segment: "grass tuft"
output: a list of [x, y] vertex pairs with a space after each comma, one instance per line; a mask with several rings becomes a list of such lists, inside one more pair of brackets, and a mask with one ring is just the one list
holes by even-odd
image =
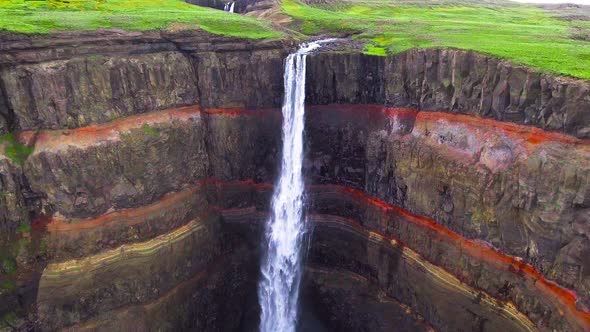
[[145, 133], [153, 137], [158, 137], [160, 136], [160, 132], [156, 129], [147, 124], [144, 124], [141, 128]]
[[27, 157], [33, 152], [34, 148], [22, 144], [18, 141], [13, 133], [7, 133], [9, 134], [0, 135], [0, 142], [4, 147], [4, 153], [8, 158], [14, 162], [19, 165], [23, 165]]

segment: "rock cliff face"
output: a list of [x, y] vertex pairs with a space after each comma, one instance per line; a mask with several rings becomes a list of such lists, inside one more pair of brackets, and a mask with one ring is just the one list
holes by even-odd
[[2, 43], [0, 59], [0, 73], [3, 98], [5, 122], [14, 130], [23, 130], [71, 128], [106, 122], [125, 116], [157, 110], [190, 105], [199, 105], [203, 107], [235, 107], [258, 108], [279, 106], [282, 86], [282, 60], [287, 52], [282, 42], [255, 42], [217, 37], [201, 32], [154, 32], [146, 33], [108, 32], [83, 36], [65, 33], [52, 38], [34, 37], [15, 37]]
[[[44, 37], [1, 36], [0, 51], [0, 111], [3, 134], [4, 153], [0, 161], [0, 224], [3, 236], [0, 240], [0, 317], [3, 325], [44, 330], [111, 330], [117, 326], [147, 330], [249, 330], [256, 326], [259, 244], [279, 160], [283, 59], [293, 45], [288, 41], [248, 41], [217, 37], [194, 31], [135, 33], [109, 31], [84, 34], [67, 33]], [[388, 331], [404, 326], [404, 330], [549, 331], [584, 331], [590, 329], [590, 295], [588, 226], [590, 215], [590, 89], [587, 82], [554, 77], [473, 53], [453, 50], [419, 50], [388, 57], [373, 57], [347, 52], [322, 53], [308, 57], [305, 175], [308, 181], [309, 225], [313, 225], [304, 291], [315, 315], [330, 329]]]
[[468, 51], [427, 49], [423, 50], [411, 50], [391, 57], [378, 57], [355, 54], [324, 53], [313, 56], [307, 73], [310, 86], [307, 99], [310, 104], [353, 103], [376, 104], [399, 107], [411, 107], [426, 111], [441, 111], [465, 114], [534, 126], [553, 131], [558, 131], [582, 138], [590, 138], [590, 83], [562, 77], [556, 77]]
[[310, 147], [308, 174], [318, 183], [338, 184], [358, 189], [387, 202], [402, 207], [419, 215], [431, 217], [440, 224], [468, 238], [484, 240], [502, 251], [522, 258], [540, 270], [568, 287], [581, 290], [586, 302], [589, 294], [588, 281], [581, 272], [588, 268], [583, 259], [590, 209], [587, 203], [590, 181], [588, 143], [570, 137], [552, 134], [533, 129], [463, 116], [363, 106], [347, 107], [334, 105], [310, 110], [308, 131]]

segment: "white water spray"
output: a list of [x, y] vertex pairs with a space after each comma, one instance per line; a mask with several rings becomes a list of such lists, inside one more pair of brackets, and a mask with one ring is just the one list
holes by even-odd
[[304, 184], [302, 173], [306, 61], [306, 55], [320, 47], [321, 43], [332, 41], [329, 39], [302, 45], [298, 51], [288, 56], [285, 65], [284, 82], [285, 94], [282, 108], [283, 120], [282, 136], [283, 140], [283, 149], [280, 176], [272, 198], [272, 213], [266, 227], [266, 249], [261, 268], [262, 277], [259, 283], [258, 295], [261, 308], [260, 332], [294, 332], [297, 324], [299, 288], [302, 272], [302, 245], [305, 233], [305, 227], [303, 218]]
[[229, 2], [224, 5], [224, 11], [232, 13], [234, 13], [235, 2]]

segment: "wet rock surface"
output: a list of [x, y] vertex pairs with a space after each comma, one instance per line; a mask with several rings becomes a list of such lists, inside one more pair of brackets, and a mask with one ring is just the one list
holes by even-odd
[[304, 296], [314, 301], [314, 307], [320, 317], [327, 321], [331, 331], [435, 331], [432, 327], [425, 323], [422, 317], [412, 313], [411, 309], [384, 294], [375, 284], [362, 277], [343, 270], [334, 270], [307, 268], [303, 289]]

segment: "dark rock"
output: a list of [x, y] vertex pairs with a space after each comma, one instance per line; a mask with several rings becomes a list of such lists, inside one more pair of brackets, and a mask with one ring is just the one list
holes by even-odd
[[389, 57], [377, 57], [354, 53], [321, 53], [310, 56], [307, 74], [307, 102], [312, 105], [338, 103], [382, 104], [400, 107], [410, 107], [422, 110], [458, 113], [536, 126], [548, 130], [557, 131], [583, 138], [590, 138], [590, 84], [585, 81], [550, 75], [470, 51], [440, 49], [408, 50]]

